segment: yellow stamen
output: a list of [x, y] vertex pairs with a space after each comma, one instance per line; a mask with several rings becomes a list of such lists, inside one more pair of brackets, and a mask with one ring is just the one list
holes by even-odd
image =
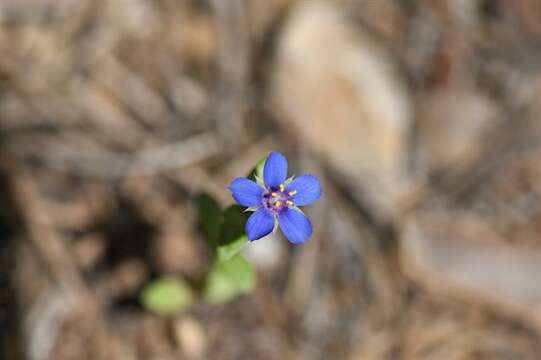
[[293, 190], [288, 193], [290, 196], [294, 196], [297, 192], [296, 190]]
[[279, 188], [280, 190], [280, 192], [284, 192], [285, 190], [285, 188], [283, 184], [280, 184]]
[[278, 195], [276, 192], [272, 192], [271, 195], [273, 197], [277, 197]]
[[280, 207], [281, 205], [281, 201], [276, 201], [274, 205], [276, 206], [274, 207]]
[[289, 200], [287, 200], [286, 203], [287, 206], [289, 207], [293, 206], [293, 202]]

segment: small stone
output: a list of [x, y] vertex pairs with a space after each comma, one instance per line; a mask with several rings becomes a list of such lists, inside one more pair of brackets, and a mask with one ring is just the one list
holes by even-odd
[[173, 324], [174, 328], [174, 335], [179, 345], [188, 359], [201, 359], [205, 351], [207, 340], [204, 330], [199, 322], [192, 318], [188, 317], [178, 317]]

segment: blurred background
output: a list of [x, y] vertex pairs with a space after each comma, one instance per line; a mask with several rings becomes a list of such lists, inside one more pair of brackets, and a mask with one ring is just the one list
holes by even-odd
[[[541, 349], [541, 4], [538, 0], [56, 0], [0, 0], [0, 359], [20, 359], [538, 359]], [[293, 247], [278, 233], [243, 247], [244, 256], [255, 270], [255, 287], [221, 301], [207, 301], [199, 292], [213, 263], [213, 250], [204, 237], [198, 201], [204, 192], [224, 208], [233, 203], [227, 188], [232, 178], [245, 175], [271, 149], [287, 155], [291, 174], [315, 173], [324, 185], [324, 197], [306, 210], [316, 228], [311, 241]], [[181, 308], [162, 316], [140, 298], [145, 289], [165, 276], [184, 281], [195, 295]], [[158, 294], [158, 302], [172, 297]]]

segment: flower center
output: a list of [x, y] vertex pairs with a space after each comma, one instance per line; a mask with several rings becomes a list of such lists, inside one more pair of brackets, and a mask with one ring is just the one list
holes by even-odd
[[295, 195], [296, 191], [292, 191], [286, 192], [284, 186], [280, 185], [278, 188], [274, 188], [264, 194], [262, 202], [264, 207], [276, 214], [280, 213], [287, 208], [295, 205], [291, 200], [291, 196]]

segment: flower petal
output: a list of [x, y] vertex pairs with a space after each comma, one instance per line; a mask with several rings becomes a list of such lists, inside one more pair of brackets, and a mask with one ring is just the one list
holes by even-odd
[[233, 197], [237, 203], [243, 206], [248, 207], [255, 207], [261, 205], [262, 197], [264, 189], [262, 188], [256, 183], [246, 178], [239, 177], [233, 180], [229, 187]]
[[280, 185], [285, 181], [287, 176], [288, 164], [287, 160], [284, 155], [278, 152], [271, 152], [267, 158], [264, 167], [263, 172], [264, 182], [268, 189], [276, 188]]
[[301, 206], [308, 205], [313, 203], [319, 199], [322, 193], [322, 188], [319, 181], [315, 176], [308, 174], [297, 177], [286, 187], [287, 193], [292, 191], [297, 192], [291, 196], [293, 203], [297, 206]]
[[246, 223], [245, 228], [248, 238], [251, 241], [257, 240], [269, 234], [273, 229], [275, 221], [274, 217], [267, 209], [262, 207], [251, 215], [248, 219]]
[[279, 214], [278, 219], [280, 227], [282, 231], [289, 241], [294, 244], [299, 244], [303, 243], [308, 240], [311, 235], [313, 231], [312, 226], [309, 219], [301, 212], [293, 209], [287, 209]]

